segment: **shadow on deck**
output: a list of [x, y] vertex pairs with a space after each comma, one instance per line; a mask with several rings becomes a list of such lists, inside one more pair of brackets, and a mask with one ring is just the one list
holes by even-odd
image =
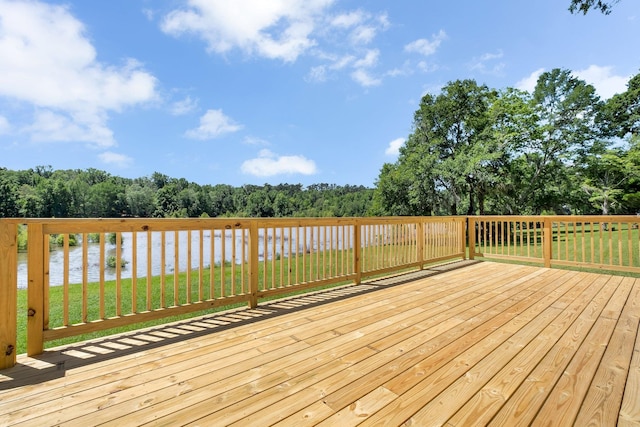
[[419, 279], [466, 266], [478, 262], [466, 260], [441, 265], [437, 265], [418, 271], [395, 275], [381, 279], [368, 281], [359, 285], [347, 285], [342, 287], [302, 294], [263, 303], [257, 309], [240, 308], [129, 332], [63, 346], [47, 350], [41, 355], [32, 357], [20, 356], [16, 367], [0, 371], [0, 391], [44, 382], [57, 378], [64, 377], [66, 370], [80, 367], [111, 359], [132, 355], [143, 350], [148, 350], [181, 342], [186, 339], [200, 337], [213, 333], [223, 331], [310, 308], [328, 304], [334, 301], [370, 293], [391, 286], [404, 284]]

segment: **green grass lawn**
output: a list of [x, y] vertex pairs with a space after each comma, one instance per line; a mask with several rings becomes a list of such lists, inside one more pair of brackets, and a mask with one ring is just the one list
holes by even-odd
[[[640, 237], [638, 229], [623, 223], [614, 223], [603, 229], [597, 224], [568, 224], [562, 223], [553, 227], [552, 256], [552, 261], [568, 261], [582, 263], [598, 264], [603, 269], [609, 266], [611, 271], [615, 271], [618, 266], [640, 268]], [[543, 255], [542, 234], [542, 229], [534, 230], [521, 230], [517, 228], [509, 233], [500, 228], [501, 238], [491, 237], [491, 246], [488, 237], [478, 242], [477, 249], [480, 253], [538, 258], [542, 262]]]

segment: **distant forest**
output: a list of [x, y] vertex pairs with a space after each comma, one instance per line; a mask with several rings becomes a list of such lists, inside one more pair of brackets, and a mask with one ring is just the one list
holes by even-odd
[[327, 217], [366, 216], [369, 212], [374, 190], [363, 186], [341, 186], [330, 184], [314, 184], [305, 188], [301, 184], [257, 185], [245, 185], [238, 187], [223, 184], [213, 185], [200, 185], [181, 178], [173, 178], [157, 172], [148, 177], [130, 179], [114, 176], [104, 171], [95, 169], [79, 170], [54, 170], [49, 166], [38, 166], [33, 169], [16, 171], [0, 168], [0, 217], [84, 218], [143, 217]]

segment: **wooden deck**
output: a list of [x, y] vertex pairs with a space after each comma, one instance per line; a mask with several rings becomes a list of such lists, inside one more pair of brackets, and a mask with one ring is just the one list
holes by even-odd
[[0, 372], [0, 425], [66, 425], [72, 426], [115, 425], [335, 425], [510, 425], [640, 425], [640, 279], [483, 262], [450, 269], [438, 269], [259, 306], [256, 310], [247, 309], [49, 351], [36, 358], [19, 357], [17, 367]]

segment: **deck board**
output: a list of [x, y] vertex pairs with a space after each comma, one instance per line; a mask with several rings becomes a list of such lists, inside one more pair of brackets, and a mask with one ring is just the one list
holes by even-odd
[[51, 350], [36, 358], [19, 357], [17, 367], [0, 372], [0, 425], [32, 426], [143, 425], [402, 425], [512, 425], [521, 424], [640, 425], [640, 339], [640, 279], [554, 269], [484, 262], [453, 268], [386, 280], [264, 304], [254, 310], [241, 310]]

